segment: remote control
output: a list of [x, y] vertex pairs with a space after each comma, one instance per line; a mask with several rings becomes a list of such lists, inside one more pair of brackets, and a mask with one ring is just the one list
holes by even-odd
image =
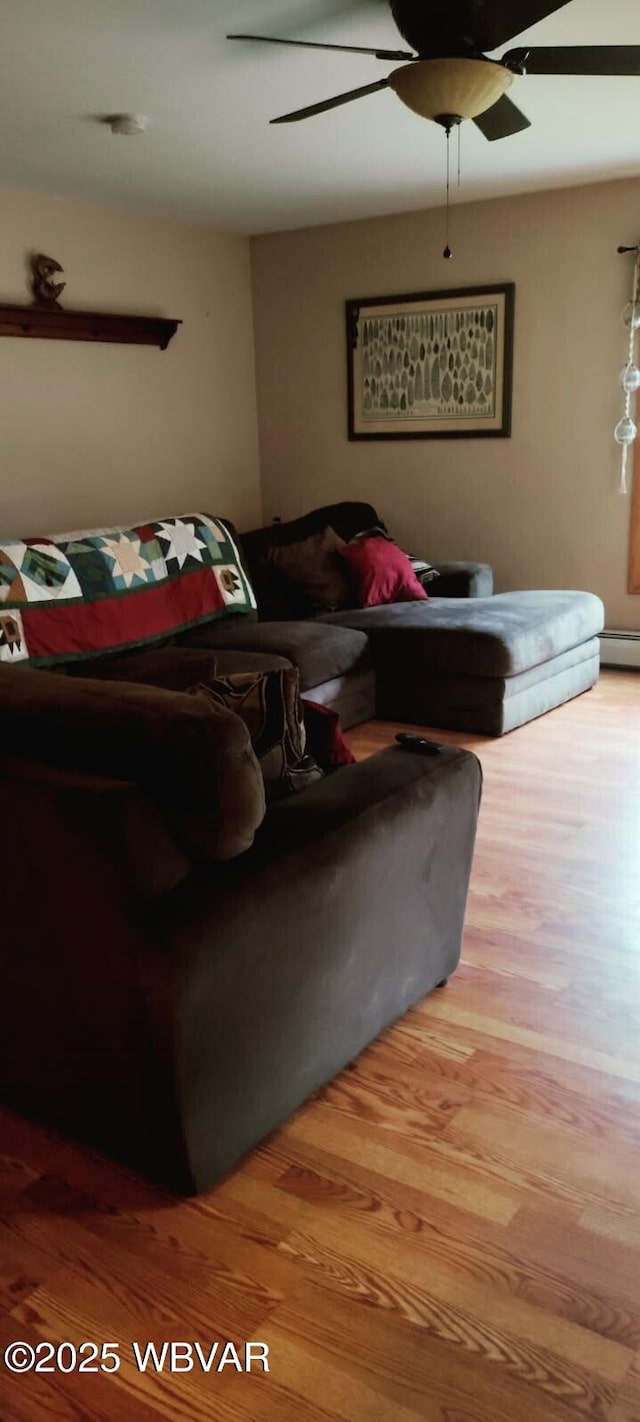
[[396, 735], [396, 742], [403, 748], [419, 754], [430, 756], [437, 756], [444, 748], [442, 744], [417, 735], [409, 732], [401, 732]]

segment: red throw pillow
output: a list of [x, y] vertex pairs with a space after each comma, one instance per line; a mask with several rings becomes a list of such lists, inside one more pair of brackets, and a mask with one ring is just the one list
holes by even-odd
[[414, 573], [408, 556], [394, 543], [378, 537], [372, 537], [357, 541], [337, 550], [337, 555], [347, 562], [359, 606], [368, 607], [403, 601], [426, 600], [428, 595]]
[[301, 702], [307, 738], [307, 750], [323, 771], [328, 774], [341, 766], [355, 763], [355, 757], [346, 743], [341, 727], [338, 713], [329, 707], [303, 698]]

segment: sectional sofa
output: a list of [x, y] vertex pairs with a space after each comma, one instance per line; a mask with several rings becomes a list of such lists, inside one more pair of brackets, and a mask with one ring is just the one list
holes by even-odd
[[[70, 674], [144, 679], [149, 647], [200, 648], [214, 652], [221, 670], [284, 664], [298, 667], [302, 694], [337, 709], [345, 728], [374, 717], [498, 737], [592, 687], [599, 674], [599, 635], [605, 623], [602, 601], [591, 592], [575, 590], [530, 590], [494, 594], [491, 568], [477, 563], [435, 564], [439, 577], [428, 584], [429, 601], [399, 602], [373, 607], [342, 606], [319, 614], [279, 570], [273, 554], [329, 529], [346, 545], [373, 528], [386, 532], [374, 507], [362, 502], [344, 502], [317, 509], [302, 518], [238, 534], [228, 521], [204, 519], [200, 541], [220, 537], [212, 579], [201, 565], [202, 549], [189, 550], [182, 521], [166, 520], [131, 531], [86, 531], [53, 546], [46, 540], [31, 540], [24, 558], [34, 577], [13, 579], [18, 598], [11, 598], [11, 544], [4, 565], [0, 545], [0, 589], [10, 593], [0, 604], [0, 662], [26, 657], [34, 664], [63, 666]], [[106, 600], [96, 556], [108, 559], [118, 570]], [[148, 586], [165, 548], [169, 578], [160, 586]], [[145, 557], [128, 552], [121, 570], [118, 547], [131, 535]], [[68, 582], [55, 584], [65, 575], [56, 562], [71, 548]], [[22, 607], [23, 581], [35, 599]], [[182, 544], [174, 549], [176, 521], [181, 527]], [[124, 592], [141, 594], [118, 602]]]
[[[206, 628], [257, 625], [253, 596], [221, 522], [197, 517], [122, 531], [95, 531], [5, 543], [0, 560], [0, 783], [2, 799], [3, 930], [0, 948], [0, 1091], [3, 1102], [122, 1160], [179, 1193], [203, 1192], [411, 1005], [447, 979], [458, 963], [482, 777], [476, 756], [450, 748], [428, 760], [395, 748], [327, 775], [296, 794], [266, 802], [263, 768], [241, 717], [211, 699], [213, 680], [222, 670], [287, 668], [285, 658], [262, 651], [218, 651], [186, 645], [175, 623]], [[350, 646], [354, 672], [367, 644], [363, 632], [310, 626], [306, 646], [308, 683], [328, 675], [320, 645]], [[334, 650], [328, 670], [347, 673], [345, 655]], [[107, 640], [120, 649], [103, 656]]]
[[591, 684], [597, 674], [598, 599], [579, 593], [491, 595], [491, 572], [480, 565], [443, 565], [428, 602], [313, 616], [269, 569], [269, 543], [296, 539], [328, 519], [345, 540], [378, 520], [370, 506], [349, 504], [318, 511], [308, 520], [255, 531], [242, 539], [244, 566], [228, 525], [200, 515], [127, 529], [8, 541], [0, 550], [0, 766], [4, 900], [1, 953], [0, 1084], [3, 1101], [110, 1153], [179, 1192], [203, 1191], [412, 1004], [447, 979], [458, 963], [481, 789], [481, 768], [474, 754], [448, 747], [429, 759], [394, 747], [266, 805], [262, 770], [243, 720], [211, 700], [211, 679], [237, 671], [299, 668], [303, 695], [339, 707], [348, 725], [377, 714], [498, 733]]
[[216, 649], [279, 654], [300, 667], [302, 693], [337, 707], [345, 727], [375, 717], [498, 737], [594, 686], [599, 674], [599, 635], [605, 623], [602, 600], [588, 591], [560, 590], [519, 591], [493, 595], [492, 568], [482, 563], [435, 563], [439, 577], [428, 584], [429, 601], [313, 614], [291, 583], [275, 572], [269, 555], [275, 547], [299, 543], [330, 526], [346, 542], [383, 523], [371, 504], [345, 502], [317, 509], [305, 517], [243, 533], [240, 540], [246, 567], [256, 594], [260, 621], [220, 622], [188, 634], [185, 640]]

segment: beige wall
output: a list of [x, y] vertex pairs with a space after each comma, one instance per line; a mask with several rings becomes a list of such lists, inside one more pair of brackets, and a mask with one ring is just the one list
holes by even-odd
[[61, 261], [69, 287], [62, 298], [66, 306], [180, 317], [185, 321], [166, 353], [148, 347], [9, 339], [0, 339], [0, 534], [24, 536], [68, 527], [118, 523], [201, 507], [251, 526], [260, 516], [249, 242], [245, 239], [32, 195], [2, 194], [0, 229], [0, 301], [26, 302], [25, 256], [39, 250]]
[[[267, 236], [252, 243], [263, 492], [266, 517], [293, 515], [326, 501], [359, 497], [374, 503], [403, 543], [428, 557], [481, 559], [493, 563], [498, 588], [571, 586], [591, 589], [605, 598], [609, 627], [640, 628], [640, 598], [626, 596], [629, 502], [617, 494], [618, 452], [611, 433], [622, 409], [617, 377], [625, 361], [626, 333], [620, 317], [632, 281], [632, 262], [615, 254], [617, 245], [640, 237], [640, 179], [469, 205], [454, 212], [453, 229], [454, 262], [443, 262], [443, 213], [434, 211]], [[349, 443], [346, 436], [344, 299], [505, 280], [516, 282], [516, 312], [513, 438], [503, 439]]]

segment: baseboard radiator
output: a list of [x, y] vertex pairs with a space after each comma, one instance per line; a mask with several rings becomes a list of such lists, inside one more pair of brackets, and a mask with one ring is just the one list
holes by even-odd
[[602, 666], [622, 667], [640, 670], [640, 631], [623, 631], [606, 628], [600, 636]]

